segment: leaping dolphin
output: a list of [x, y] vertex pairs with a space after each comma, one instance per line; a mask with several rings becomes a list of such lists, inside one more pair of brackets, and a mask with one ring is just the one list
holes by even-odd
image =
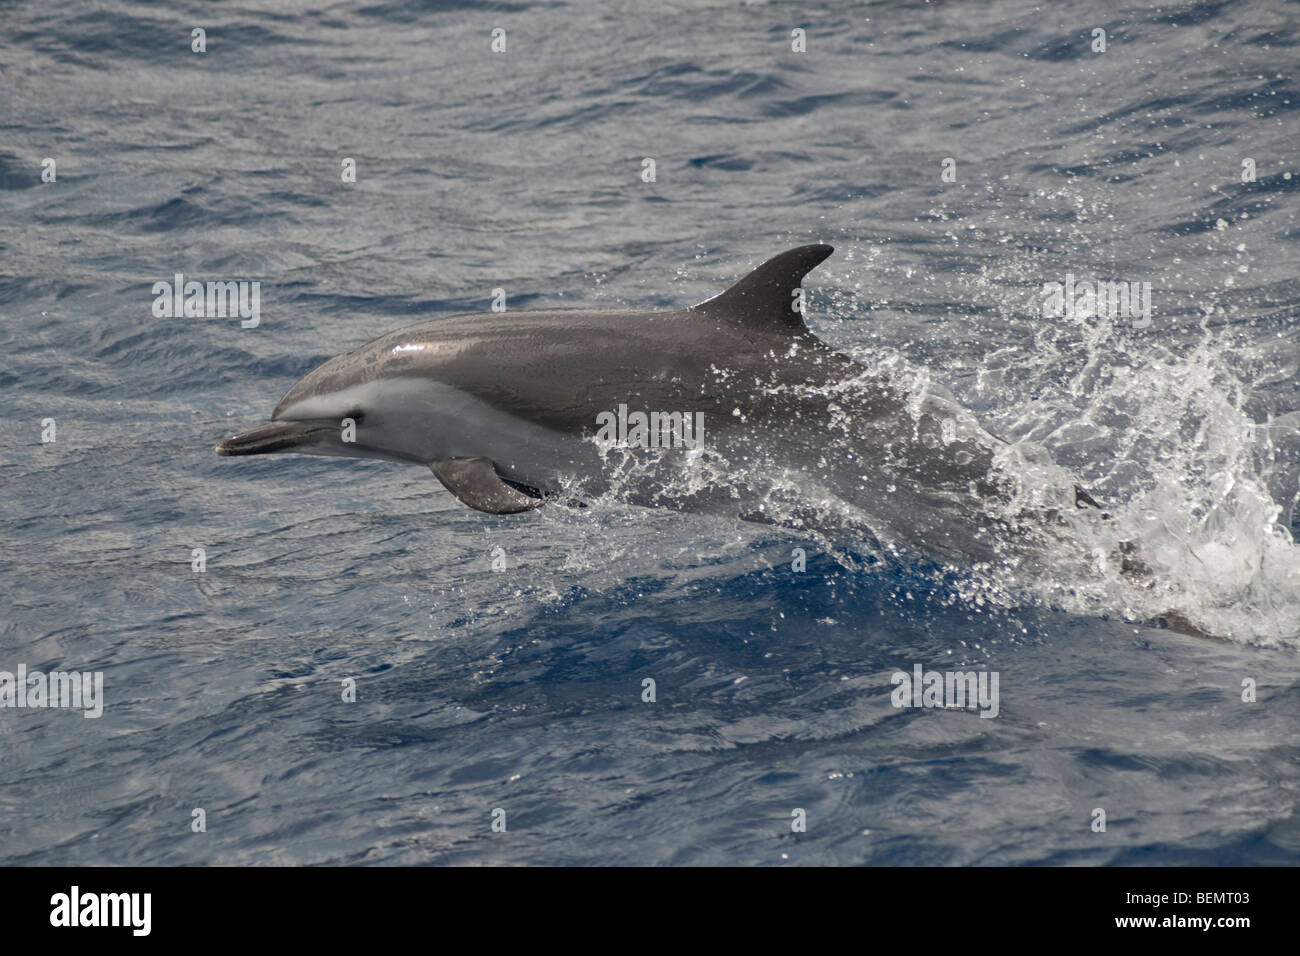
[[1067, 513], [1100, 506], [1066, 477], [1046, 496], [1028, 497], [1007, 457], [1008, 445], [981, 428], [970, 414], [940, 394], [899, 386], [824, 344], [806, 326], [800, 310], [802, 278], [832, 253], [831, 245], [792, 248], [767, 261], [715, 298], [675, 312], [554, 310], [457, 315], [396, 331], [324, 363], [290, 388], [265, 424], [219, 442], [220, 456], [286, 452], [386, 459], [424, 464], [465, 505], [494, 515], [524, 512], [551, 500], [578, 501], [608, 494], [633, 504], [712, 513], [829, 532], [857, 531], [892, 552], [918, 552], [941, 561], [1013, 561], [1032, 541], [1061, 536]]

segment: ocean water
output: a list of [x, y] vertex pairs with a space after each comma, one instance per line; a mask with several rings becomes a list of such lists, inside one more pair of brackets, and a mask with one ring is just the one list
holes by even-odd
[[[1118, 3], [464, 3], [86, 4], [0, 3], [0, 515], [0, 670], [103, 672], [103, 713], [0, 707], [0, 862], [11, 864], [1296, 864], [1300, 858], [1300, 556], [1293, 504], [1300, 487], [1299, 5], [1284, 2]], [[1148, 589], [1109, 569], [1050, 562], [1019, 578], [878, 556], [771, 527], [602, 503], [495, 518], [461, 507], [424, 468], [303, 456], [218, 459], [216, 440], [265, 419], [288, 386], [325, 359], [406, 324], [487, 308], [499, 287], [510, 307], [676, 308], [707, 298], [771, 254], [809, 241], [838, 249], [808, 280], [808, 321], [822, 338], [914, 390], [944, 389], [1014, 446], [1028, 475], [1051, 461], [1075, 473], [1159, 573]], [[260, 281], [260, 321], [154, 316], [154, 282], [186, 279]], [[893, 706], [893, 673], [996, 671], [999, 712]], [[1044, 286], [1067, 278], [1151, 283], [1149, 316], [1046, 315]]]

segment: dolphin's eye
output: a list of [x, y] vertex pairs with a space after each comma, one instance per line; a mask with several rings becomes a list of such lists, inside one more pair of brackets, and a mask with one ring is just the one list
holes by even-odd
[[358, 423], [363, 419], [364, 415], [363, 411], [358, 408], [354, 408], [346, 413], [343, 417], [351, 419]]

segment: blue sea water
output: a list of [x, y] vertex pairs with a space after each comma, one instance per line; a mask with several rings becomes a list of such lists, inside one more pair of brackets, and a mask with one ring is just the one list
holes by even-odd
[[[104, 714], [0, 707], [0, 862], [7, 864], [1294, 864], [1300, 861], [1300, 560], [1291, 516], [1300, 470], [1300, 237], [1297, 233], [1300, 5], [1266, 0], [1168, 4], [627, 2], [95, 4], [0, 2], [0, 515], [0, 669], [103, 671]], [[808, 278], [808, 321], [823, 339], [922, 391], [940, 385], [1035, 462], [1045, 455], [1078, 475], [1161, 572], [1155, 594], [1104, 570], [1046, 564], [1028, 580], [874, 557], [774, 528], [617, 505], [492, 517], [461, 507], [424, 468], [308, 457], [216, 458], [218, 438], [264, 420], [289, 385], [325, 359], [406, 324], [487, 307], [499, 287], [511, 307], [679, 307], [706, 298], [784, 247], [822, 240], [838, 252]], [[1000, 713], [893, 707], [891, 675], [915, 667], [998, 673]], [[1041, 288], [1068, 276], [1152, 283], [1151, 323], [1044, 315]], [[154, 317], [153, 284], [174, 277], [261, 282], [261, 321]], [[1172, 613], [1213, 638], [1158, 627]]]

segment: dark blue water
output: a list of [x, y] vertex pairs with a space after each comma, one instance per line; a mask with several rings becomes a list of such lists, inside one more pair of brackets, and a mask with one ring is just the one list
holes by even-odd
[[[0, 3], [0, 467], [4, 531], [0, 669], [103, 671], [104, 714], [0, 707], [0, 861], [6, 863], [1243, 864], [1300, 862], [1300, 556], [1293, 541], [1300, 409], [1300, 238], [1297, 234], [1300, 6], [1288, 2], [1040, 5], [1003, 0], [989, 4], [508, 3], [222, 4], [179, 13], [171, 4]], [[838, 250], [809, 280], [809, 321], [823, 338], [921, 391], [942, 385], [1033, 462], [1046, 455], [1085, 481], [1160, 573], [1154, 589], [1064, 563], [1023, 578], [990, 578], [866, 556], [774, 529], [616, 505], [494, 518], [463, 508], [423, 468], [303, 457], [217, 459], [216, 439], [265, 419], [287, 387], [325, 358], [426, 317], [485, 309], [499, 287], [511, 307], [679, 307], [708, 297], [772, 253], [815, 240]], [[1044, 316], [1040, 289], [1069, 275], [1152, 283], [1151, 323]], [[891, 706], [891, 673], [914, 667], [999, 673], [1000, 714]], [[261, 282], [261, 321], [154, 317], [152, 284], [174, 276]], [[1169, 611], [1213, 639], [1156, 627]], [[191, 28], [206, 28], [207, 52], [191, 52]], [[807, 571], [790, 569], [793, 548], [808, 550]]]

